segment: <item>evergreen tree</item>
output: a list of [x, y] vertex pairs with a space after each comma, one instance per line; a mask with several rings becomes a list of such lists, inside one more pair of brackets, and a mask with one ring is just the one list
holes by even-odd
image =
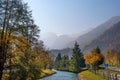
[[79, 72], [81, 68], [85, 66], [85, 62], [83, 56], [83, 55], [80, 48], [79, 47], [78, 43], [76, 41], [75, 43], [73, 51], [73, 55], [72, 58], [73, 62], [72, 62], [74, 65], [75, 70], [73, 71], [78, 72]]
[[60, 61], [62, 58], [61, 57], [61, 53], [58, 53], [58, 56], [56, 57], [56, 61]]
[[62, 60], [60, 62], [60, 68], [63, 70], [68, 70], [69, 62], [69, 56], [68, 55], [64, 55], [62, 58]]
[[96, 54], [101, 54], [101, 51], [99, 47], [98, 46], [92, 50], [91, 53], [95, 54], [98, 53]]
[[[103, 64], [104, 60], [104, 56], [100, 61], [99, 60], [97, 65], [99, 65]], [[99, 54], [101, 54], [101, 51], [99, 47], [96, 48], [96, 53]]]
[[96, 51], [96, 53], [100, 54], [101, 52], [100, 48], [97, 46]]
[[63, 60], [69, 60], [69, 56], [67, 54], [63, 56]]
[[62, 58], [61, 56], [61, 52], [60, 54], [59, 52], [55, 60], [55, 68], [58, 69], [59, 69], [60, 65], [60, 62]]

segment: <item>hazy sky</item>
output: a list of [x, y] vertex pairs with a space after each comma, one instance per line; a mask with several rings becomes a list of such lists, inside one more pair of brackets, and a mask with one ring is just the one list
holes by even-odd
[[95, 27], [105, 21], [114, 16], [116, 16], [120, 15], [120, 0], [25, 0], [23, 1], [28, 2], [28, 4], [33, 12], [33, 16], [36, 23], [36, 24], [40, 26], [41, 32], [42, 34], [48, 32], [52, 32], [58, 34], [67, 34], [78, 33], [83, 31], [88, 30]]

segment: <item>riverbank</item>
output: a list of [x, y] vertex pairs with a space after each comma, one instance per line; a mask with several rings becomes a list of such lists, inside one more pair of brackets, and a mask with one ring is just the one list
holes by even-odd
[[[57, 69], [55, 70], [62, 71], [70, 72], [78, 74], [79, 72], [72, 71], [65, 69]], [[81, 72], [87, 70], [87, 68], [81, 68]]]
[[57, 69], [55, 70], [62, 71], [74, 73], [76, 73], [77, 75], [78, 72], [67, 70], [61, 69]]
[[87, 70], [85, 71], [83, 71], [78, 74], [78, 78], [81, 80], [106, 80], [101, 77], [97, 75], [96, 75], [93, 73]]
[[57, 73], [55, 71], [47, 69], [43, 70], [42, 71], [42, 72], [40, 76], [40, 79], [54, 74]]
[[[56, 74], [56, 72], [52, 70], [48, 69], [44, 69], [46, 70], [42, 70], [42, 72], [38, 79], [44, 78], [45, 77], [50, 76], [54, 74]], [[9, 74], [8, 73], [4, 73], [2, 79], [3, 80], [8, 80], [9, 78]]]

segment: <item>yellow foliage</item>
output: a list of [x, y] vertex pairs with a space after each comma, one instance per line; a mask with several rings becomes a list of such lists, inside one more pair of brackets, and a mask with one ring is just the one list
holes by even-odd
[[120, 64], [120, 54], [119, 56], [120, 52], [118, 51], [114, 51], [116, 50], [112, 51], [106, 51], [105, 58], [105, 62], [108, 64], [112, 66], [119, 66]]
[[2, 80], [8, 80], [10, 75], [5, 73], [2, 75]]
[[85, 63], [88, 64], [95, 64], [103, 58], [103, 55], [102, 54], [98, 54], [86, 53], [88, 54], [84, 54]]
[[[27, 50], [30, 45], [28, 41], [27, 41], [25, 37], [21, 36], [16, 36], [18, 37], [14, 36], [10, 36], [6, 35], [6, 40], [7, 40], [10, 42], [8, 43], [7, 44], [8, 48], [7, 53], [7, 59], [8, 65], [14, 64], [15, 63], [19, 61], [20, 57], [24, 55], [25, 51], [27, 51]], [[7, 41], [6, 41], [6, 42], [7, 42]]]

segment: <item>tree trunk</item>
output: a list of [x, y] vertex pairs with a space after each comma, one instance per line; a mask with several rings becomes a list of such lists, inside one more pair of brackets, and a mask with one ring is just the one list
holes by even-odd
[[2, 47], [2, 43], [0, 46], [0, 80], [2, 80], [2, 76], [4, 67], [4, 53], [3, 55], [4, 52]]
[[3, 62], [0, 62], [0, 80], [2, 80], [3, 68]]

